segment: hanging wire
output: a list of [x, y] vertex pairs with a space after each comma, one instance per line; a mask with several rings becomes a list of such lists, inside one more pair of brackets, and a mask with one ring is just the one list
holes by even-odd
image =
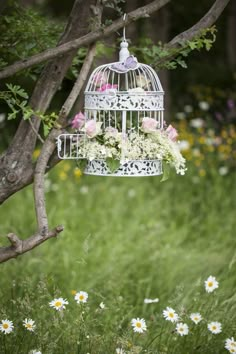
[[[123, 41], [126, 42], [127, 42], [126, 39], [126, 31], [125, 26], [124, 24], [123, 31]], [[123, 17], [123, 21], [125, 21], [126, 16], [126, 12]]]

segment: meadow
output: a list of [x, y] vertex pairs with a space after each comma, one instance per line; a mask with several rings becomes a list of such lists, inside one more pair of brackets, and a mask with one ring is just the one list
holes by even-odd
[[[212, 168], [202, 175], [190, 163], [188, 173], [184, 176], [173, 176], [165, 182], [160, 183], [160, 177], [122, 178], [81, 176], [73, 163], [64, 162], [46, 177], [47, 197], [47, 207], [51, 227], [63, 224], [66, 230], [56, 239], [52, 239], [31, 252], [1, 265], [0, 319], [10, 319], [14, 324], [14, 330], [8, 334], [0, 333], [0, 352], [5, 354], [28, 353], [34, 349], [44, 354], [110, 354], [114, 353], [197, 354], [222, 354], [228, 351], [224, 348], [226, 338], [236, 337], [236, 271], [235, 234], [236, 225], [235, 210], [236, 193], [234, 173], [220, 175], [217, 168]], [[8, 232], [14, 232], [22, 237], [30, 235], [36, 228], [33, 204], [32, 188], [28, 187], [8, 200], [1, 208], [1, 245], [6, 244], [4, 237]], [[168, 306], [175, 309], [183, 323], [188, 323], [189, 335], [181, 336], [175, 330], [176, 324], [164, 319], [163, 311]], [[143, 333], [135, 333], [131, 325], [131, 319], [144, 318], [148, 329]], [[210, 275], [215, 276], [220, 286], [212, 293], [206, 293], [204, 282]], [[49, 302], [60, 297], [70, 302], [62, 312], [49, 307]], [[212, 334], [206, 326], [213, 320], [222, 323], [222, 333]], [[26, 318], [34, 319], [36, 326], [35, 332], [26, 331], [21, 322]], [[73, 295], [81, 290], [88, 293], [88, 302], [77, 304]], [[197, 325], [189, 318], [190, 313], [200, 312], [203, 319]], [[159, 302], [144, 304], [144, 298], [153, 299], [158, 298]]]

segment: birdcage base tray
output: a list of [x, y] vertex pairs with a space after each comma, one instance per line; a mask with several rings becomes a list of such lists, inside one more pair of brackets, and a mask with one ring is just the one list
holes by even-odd
[[106, 176], [123, 177], [135, 177], [154, 176], [163, 174], [162, 167], [162, 160], [132, 160], [120, 165], [118, 169], [112, 172], [110, 170], [105, 160], [93, 160], [88, 162], [84, 171], [85, 174], [90, 175]]

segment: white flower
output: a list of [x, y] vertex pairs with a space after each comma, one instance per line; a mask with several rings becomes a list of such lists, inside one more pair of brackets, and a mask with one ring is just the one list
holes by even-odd
[[145, 298], [144, 301], [145, 304], [155, 303], [159, 302], [159, 299], [158, 298], [152, 299]]
[[217, 287], [218, 289], [219, 284], [217, 280], [216, 282], [216, 278], [212, 276], [209, 276], [207, 280], [205, 282], [205, 286], [206, 292], [211, 293], [209, 292], [213, 292]]
[[86, 194], [90, 191], [89, 190], [88, 186], [85, 185], [80, 188], [80, 193], [82, 194]]
[[181, 336], [188, 335], [189, 331], [188, 325], [184, 323], [178, 323], [176, 326], [176, 330], [179, 335]]
[[5, 113], [0, 113], [0, 123], [2, 123], [5, 119], [6, 116]]
[[212, 322], [208, 324], [208, 330], [214, 334], [217, 334], [221, 332], [222, 331], [222, 327], [221, 323], [217, 322]]
[[177, 322], [179, 318], [178, 314], [175, 311], [175, 310], [169, 307], [167, 307], [166, 310], [163, 311], [163, 315], [166, 320], [173, 322]]
[[226, 339], [225, 344], [225, 348], [231, 352], [229, 353], [236, 353], [236, 340], [235, 342], [234, 337]]
[[33, 350], [28, 353], [30, 354], [42, 354], [42, 352], [37, 350]]
[[61, 311], [61, 310], [65, 309], [65, 305], [68, 305], [68, 301], [63, 299], [64, 298], [57, 298], [53, 300], [49, 303], [50, 308], [51, 307], [52, 307], [57, 310]]
[[196, 119], [192, 119], [190, 122], [190, 126], [192, 126], [194, 128], [200, 128], [204, 126], [204, 120], [200, 118], [194, 118]]
[[186, 114], [183, 112], [177, 112], [176, 115], [177, 119], [182, 120], [186, 118]]
[[99, 305], [99, 306], [101, 309], [105, 309], [106, 307], [104, 303], [102, 301]]
[[35, 329], [36, 328], [35, 321], [31, 320], [33, 319], [28, 319], [26, 318], [23, 322], [23, 326], [29, 331], [33, 332]]
[[137, 88], [128, 89], [128, 92], [131, 93], [142, 93], [146, 91], [144, 89], [140, 87], [135, 87]]
[[202, 102], [199, 102], [199, 108], [202, 110], [207, 111], [208, 110], [210, 106], [208, 102], [204, 101], [200, 101]]
[[83, 291], [79, 291], [78, 294], [77, 292], [74, 298], [77, 302], [78, 303], [86, 303], [88, 299], [88, 293]]
[[144, 319], [136, 318], [138, 319], [132, 319], [131, 324], [133, 328], [134, 332], [142, 333], [147, 330], [147, 328], [146, 323]]
[[186, 140], [180, 140], [178, 144], [180, 152], [181, 151], [188, 150], [190, 147], [190, 143]]
[[193, 313], [190, 315], [190, 319], [196, 324], [198, 324], [202, 319], [202, 317], [200, 313]]
[[14, 328], [13, 322], [6, 319], [4, 320], [2, 320], [0, 326], [0, 331], [4, 333], [4, 334], [8, 334], [12, 332]]
[[184, 107], [184, 111], [187, 113], [191, 113], [193, 111], [193, 107], [190, 105], [185, 105]]
[[218, 173], [222, 176], [223, 176], [227, 175], [229, 171], [227, 166], [221, 166], [218, 171], [220, 172]]
[[121, 348], [116, 348], [116, 354], [126, 354], [124, 350]]
[[148, 86], [150, 82], [150, 80], [148, 80], [146, 76], [139, 74], [141, 75], [137, 75], [136, 78], [137, 86], [143, 88], [148, 88]]

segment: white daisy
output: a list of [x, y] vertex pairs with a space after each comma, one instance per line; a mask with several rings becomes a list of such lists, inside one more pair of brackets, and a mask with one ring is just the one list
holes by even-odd
[[145, 304], [156, 303], [160, 302], [159, 301], [159, 299], [158, 298], [152, 299], [145, 298], [144, 301]]
[[214, 334], [217, 334], [221, 332], [222, 331], [222, 327], [221, 323], [217, 322], [212, 322], [208, 324], [208, 330]]
[[49, 303], [49, 306], [55, 308], [55, 309], [60, 311], [64, 309], [65, 309], [65, 305], [68, 305], [68, 301], [63, 299], [64, 298], [57, 298], [53, 300]]
[[88, 293], [83, 291], [80, 291], [76, 293], [75, 297], [74, 297], [78, 304], [79, 303], [86, 303], [88, 299]]
[[179, 318], [178, 314], [175, 311], [175, 310], [169, 307], [167, 307], [166, 310], [163, 311], [163, 315], [166, 320], [173, 322], [177, 322]]
[[42, 352], [37, 350], [33, 350], [28, 353], [30, 354], [42, 354]]
[[177, 323], [176, 328], [177, 333], [181, 336], [188, 335], [189, 331], [188, 325], [184, 323]]
[[0, 331], [4, 333], [4, 334], [8, 334], [12, 332], [14, 328], [13, 322], [6, 319], [4, 320], [2, 320], [0, 326]]
[[199, 108], [202, 110], [207, 111], [210, 107], [209, 103], [205, 101], [200, 101], [199, 104]]
[[228, 351], [229, 349], [229, 352], [234, 353], [236, 353], [236, 340], [235, 342], [234, 337], [226, 339], [225, 343], [225, 347]]
[[126, 354], [124, 350], [121, 348], [116, 348], [116, 354]]
[[136, 318], [138, 319], [133, 319], [131, 320], [131, 324], [133, 328], [134, 332], [142, 333], [147, 330], [147, 328], [146, 323], [144, 319]]
[[200, 313], [193, 313], [190, 315], [190, 319], [196, 324], [198, 324], [202, 319], [202, 315], [201, 317]]
[[23, 322], [23, 326], [29, 331], [33, 332], [35, 329], [36, 328], [35, 321], [31, 320], [33, 319], [28, 319], [26, 318]]
[[105, 309], [106, 307], [104, 303], [102, 301], [99, 305], [99, 306], [101, 309]]
[[212, 276], [209, 276], [207, 280], [205, 282], [205, 286], [206, 292], [211, 293], [209, 292], [213, 292], [217, 287], [218, 289], [219, 284], [217, 280], [216, 282], [216, 278]]

